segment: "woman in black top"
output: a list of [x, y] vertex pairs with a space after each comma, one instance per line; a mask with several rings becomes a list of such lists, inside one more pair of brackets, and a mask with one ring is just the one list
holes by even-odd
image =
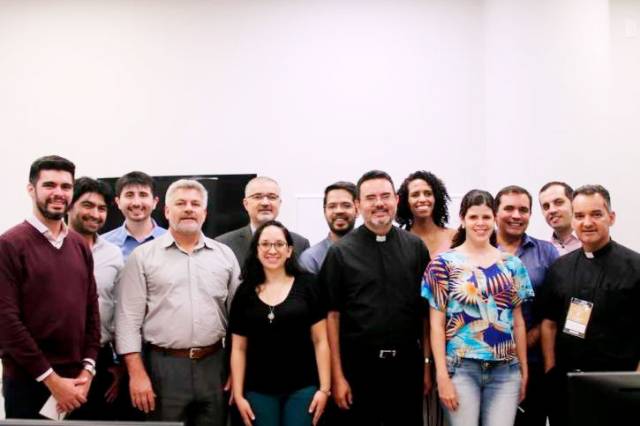
[[230, 327], [232, 334], [231, 366], [234, 398], [245, 425], [293, 426], [316, 425], [324, 410], [330, 391], [330, 362], [326, 328], [325, 312], [318, 297], [315, 276], [302, 272], [298, 266], [293, 251], [293, 242], [289, 231], [278, 221], [269, 221], [259, 227], [254, 234], [242, 274], [243, 282], [235, 295], [231, 310]]

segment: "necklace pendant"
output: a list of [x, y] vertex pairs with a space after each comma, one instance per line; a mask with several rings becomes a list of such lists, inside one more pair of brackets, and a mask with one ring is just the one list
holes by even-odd
[[273, 323], [272, 322], [275, 317], [274, 312], [273, 314], [273, 310], [271, 307], [269, 314], [267, 316], [268, 320], [269, 318], [269, 323]]

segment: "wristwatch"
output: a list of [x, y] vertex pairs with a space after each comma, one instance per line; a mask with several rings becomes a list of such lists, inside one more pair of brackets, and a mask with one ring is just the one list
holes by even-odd
[[96, 370], [95, 366], [90, 363], [87, 362], [83, 364], [83, 369], [87, 371], [93, 376], [97, 375], [96, 374]]

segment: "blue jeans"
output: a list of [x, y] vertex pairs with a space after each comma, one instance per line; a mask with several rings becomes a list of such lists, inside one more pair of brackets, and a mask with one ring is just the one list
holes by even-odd
[[268, 394], [250, 391], [246, 392], [245, 398], [249, 401], [255, 417], [254, 426], [311, 426], [313, 416], [308, 412], [309, 407], [317, 389], [315, 386], [309, 386], [287, 394]]
[[444, 410], [450, 426], [468, 426], [481, 424], [485, 426], [512, 426], [515, 420], [518, 403], [521, 380], [520, 366], [517, 360], [505, 362], [489, 362], [470, 359], [462, 359], [455, 363], [448, 362], [449, 373], [458, 397], [459, 407], [454, 411]]

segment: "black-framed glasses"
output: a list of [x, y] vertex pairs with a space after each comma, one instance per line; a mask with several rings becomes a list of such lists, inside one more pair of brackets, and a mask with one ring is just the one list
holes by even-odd
[[278, 194], [272, 193], [256, 193], [251, 195], [250, 195], [246, 198], [249, 198], [255, 201], [260, 201], [264, 199], [265, 198], [270, 201], [276, 201], [280, 198]]
[[259, 241], [258, 246], [261, 250], [266, 251], [271, 250], [269, 249], [274, 248], [277, 250], [281, 250], [289, 245], [284, 241], [277, 241], [273, 242], [267, 241]]

